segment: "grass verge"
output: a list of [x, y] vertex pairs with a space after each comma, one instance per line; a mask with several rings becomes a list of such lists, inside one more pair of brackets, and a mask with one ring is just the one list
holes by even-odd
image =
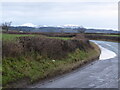
[[64, 73], [68, 72], [89, 62], [99, 57], [100, 51], [98, 47], [93, 43], [91, 43], [94, 48], [95, 49], [89, 49], [86, 53], [84, 50], [76, 49], [76, 51], [72, 53], [69, 53], [67, 57], [63, 59], [59, 60], [55, 60], [47, 58], [43, 58], [39, 55], [35, 56], [37, 57], [35, 59], [33, 54], [33, 56], [20, 57], [18, 58], [13, 58], [11, 57], [3, 59], [3, 67], [2, 65], [3, 75], [2, 79], [3, 83], [3, 87], [23, 87], [27, 85], [28, 84], [34, 83], [34, 82], [47, 79], [48, 78], [63, 74]]

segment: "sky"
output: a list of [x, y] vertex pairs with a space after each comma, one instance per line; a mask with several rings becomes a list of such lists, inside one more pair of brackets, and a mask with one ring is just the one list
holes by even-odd
[[12, 25], [20, 25], [28, 23], [31, 23], [37, 25], [47, 25], [56, 26], [69, 24], [72, 25], [79, 25], [88, 28], [95, 28], [108, 29], [112, 29], [117, 30], [118, 28], [118, 1], [116, 0], [68, 0], [70, 1], [66, 0], [30, 0], [29, 2], [24, 0], [25, 1], [21, 0], [4, 0], [0, 5], [1, 16], [0, 17], [2, 17], [2, 22], [5, 22], [12, 21]]

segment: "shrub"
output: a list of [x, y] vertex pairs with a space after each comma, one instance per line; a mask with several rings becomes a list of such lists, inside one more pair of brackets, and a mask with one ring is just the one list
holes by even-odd
[[76, 40], [78, 39], [68, 40], [53, 39], [42, 37], [30, 37], [26, 36], [24, 37], [19, 37], [19, 38], [17, 42], [3, 41], [3, 57], [17, 57], [21, 55], [26, 55], [30, 57], [33, 57], [30, 55], [35, 55], [35, 58], [38, 54], [39, 55], [43, 57], [54, 59], [58, 59], [65, 58], [68, 54], [69, 53], [75, 51], [78, 47], [81, 50], [88, 51], [86, 50], [92, 46], [90, 45], [88, 40], [82, 39], [84, 40]]
[[69, 44], [65, 42], [67, 41], [62, 40], [54, 39], [45, 38], [37, 37], [32, 38], [34, 37], [20, 37], [20, 44], [21, 42], [24, 48], [24, 51], [27, 52], [32, 52], [30, 51], [35, 52], [36, 52], [45, 57], [52, 58], [56, 59], [65, 57], [66, 56], [68, 51], [69, 51], [69, 49], [66, 44]]
[[7, 41], [3, 41], [2, 45], [3, 43], [2, 48], [2, 54], [3, 58], [6, 57], [16, 57], [20, 56], [23, 52], [23, 48], [21, 44], [17, 42]]
[[19, 39], [22, 44], [24, 48], [25, 53], [26, 52], [30, 52], [33, 51], [38, 53], [43, 56], [48, 56], [46, 57], [57, 59], [57, 58], [61, 58], [65, 57], [68, 53], [76, 50], [76, 48], [80, 48], [82, 50], [86, 50], [87, 47], [90, 47], [89, 41], [87, 40], [70, 40], [64, 41], [66, 40], [52, 39], [48, 38], [36, 37], [20, 37]]

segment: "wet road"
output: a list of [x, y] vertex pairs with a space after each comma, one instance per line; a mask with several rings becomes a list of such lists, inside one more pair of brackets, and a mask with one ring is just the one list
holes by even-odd
[[96, 42], [99, 46], [100, 44], [101, 51], [102, 49], [103, 56], [100, 57], [100, 60], [95, 61], [87, 65], [72, 72], [61, 76], [48, 81], [46, 81], [43, 83], [38, 83], [29, 87], [34, 88], [118, 88], [118, 81], [120, 80], [118, 74], [120, 71], [118, 71], [118, 48], [118, 43], [109, 42], [103, 41], [93, 41]]

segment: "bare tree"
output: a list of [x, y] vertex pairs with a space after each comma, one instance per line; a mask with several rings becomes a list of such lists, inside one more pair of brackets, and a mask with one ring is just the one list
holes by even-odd
[[86, 30], [86, 28], [85, 28], [81, 26], [82, 27], [79, 27], [75, 29], [78, 33], [77, 33], [75, 38], [78, 39], [85, 39], [85, 35], [84, 34]]
[[85, 33], [86, 29], [87, 28], [85, 28], [81, 26], [82, 27], [79, 27], [76, 29], [78, 33]]
[[12, 22], [10, 21], [11, 22], [6, 22], [2, 23], [2, 29], [3, 29], [7, 31], [8, 31], [10, 27]]

